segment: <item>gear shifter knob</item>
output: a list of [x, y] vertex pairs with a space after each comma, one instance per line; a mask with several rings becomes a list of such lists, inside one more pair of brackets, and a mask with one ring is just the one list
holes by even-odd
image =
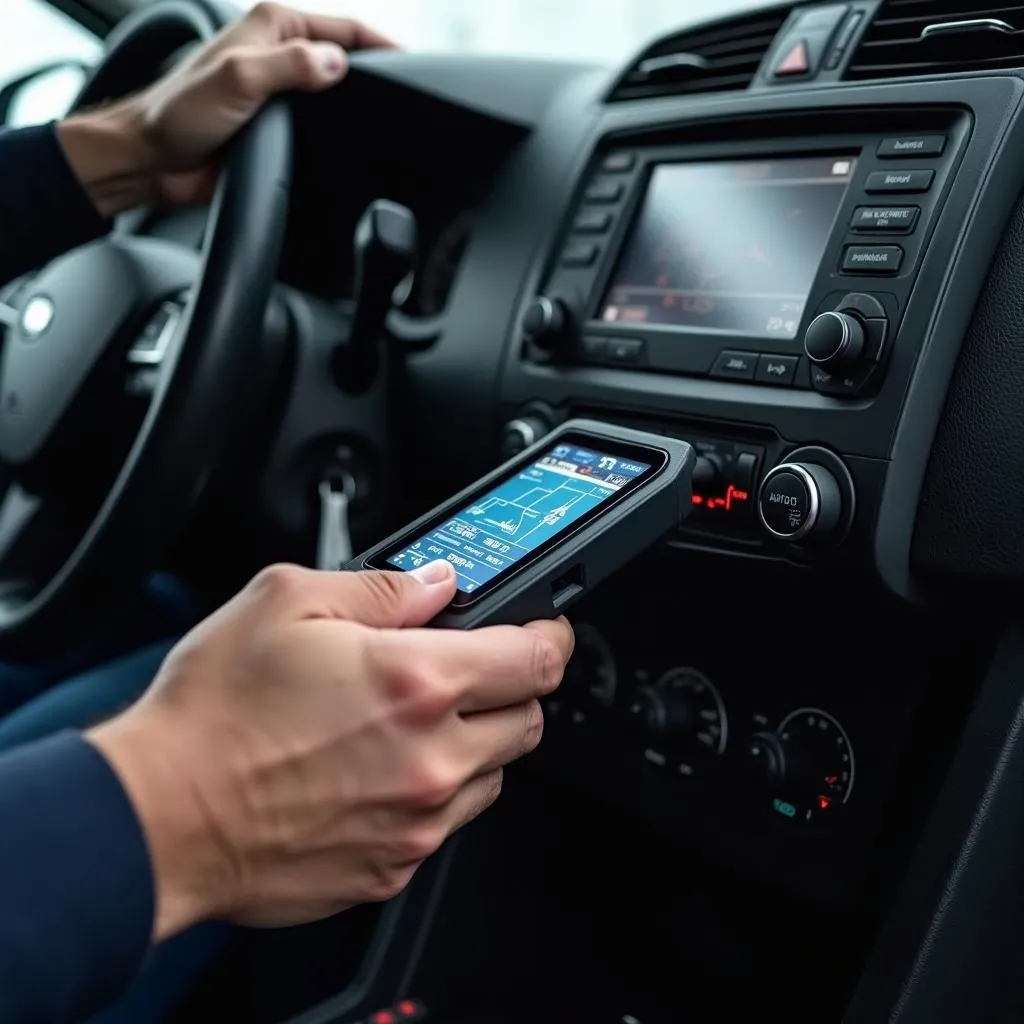
[[415, 216], [408, 208], [387, 200], [377, 200], [369, 205], [358, 221], [354, 234], [355, 306], [348, 339], [339, 345], [334, 355], [333, 368], [336, 381], [345, 392], [360, 393], [370, 387], [378, 369], [379, 349], [393, 295], [399, 285], [413, 271], [417, 249], [417, 226]]

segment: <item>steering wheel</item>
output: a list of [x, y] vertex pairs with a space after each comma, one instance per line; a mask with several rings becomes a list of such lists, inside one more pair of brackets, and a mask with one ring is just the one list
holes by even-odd
[[[242, 415], [248, 382], [283, 244], [292, 153], [291, 119], [287, 107], [279, 102], [268, 107], [233, 143], [212, 204], [202, 252], [120, 231], [63, 256], [19, 283], [8, 300], [20, 314], [6, 337], [0, 362], [0, 470], [7, 488], [0, 506], [0, 645], [9, 650], [35, 650], [90, 607], [100, 607], [156, 563], [222, 458]], [[167, 0], [138, 8], [109, 36], [106, 54], [76, 102], [76, 110], [132, 92], [154, 81], [167, 61], [183, 47], [209, 39], [231, 16], [207, 0]]]

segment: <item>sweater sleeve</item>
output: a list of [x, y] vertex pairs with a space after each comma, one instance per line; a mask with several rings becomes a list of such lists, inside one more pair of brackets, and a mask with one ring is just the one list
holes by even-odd
[[58, 255], [103, 235], [109, 230], [110, 222], [103, 218], [74, 174], [59, 140], [55, 122], [41, 126], [0, 132], [0, 285], [44, 264]]
[[0, 1019], [21, 1024], [64, 1024], [82, 1020], [114, 1000], [139, 971], [150, 945], [155, 899], [151, 864], [142, 828], [121, 783], [100, 753], [75, 732], [65, 732], [0, 756], [0, 820], [5, 824], [0, 839]]

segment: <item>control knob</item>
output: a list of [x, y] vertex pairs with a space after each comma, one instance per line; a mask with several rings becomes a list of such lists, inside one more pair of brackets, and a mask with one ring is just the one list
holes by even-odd
[[641, 733], [653, 739], [667, 739], [684, 732], [691, 726], [691, 712], [688, 704], [685, 700], [654, 686], [643, 686], [635, 691], [628, 709], [629, 714]]
[[767, 473], [761, 485], [758, 498], [758, 511], [762, 524], [773, 537], [786, 541], [811, 543], [829, 540], [835, 533], [843, 518], [844, 509], [843, 494], [835, 475], [823, 466], [810, 462], [793, 462], [780, 463]]
[[860, 318], [848, 311], [827, 311], [815, 317], [807, 327], [804, 338], [804, 349], [808, 359], [830, 373], [848, 371], [857, 366], [866, 351], [866, 329]]
[[689, 754], [717, 756], [722, 754], [727, 743], [728, 721], [724, 703], [718, 690], [708, 678], [694, 668], [680, 667], [666, 672], [655, 685], [642, 685], [634, 692], [628, 705], [628, 712], [640, 734], [653, 743], [666, 743], [670, 749]]
[[546, 296], [538, 296], [531, 303], [523, 317], [522, 330], [530, 344], [547, 353], [551, 354], [564, 345], [569, 338], [572, 328], [572, 315], [567, 305], [562, 299]]
[[543, 438], [553, 429], [551, 421], [540, 412], [530, 411], [511, 420], [504, 426], [501, 443], [502, 455], [506, 460], [519, 454]]

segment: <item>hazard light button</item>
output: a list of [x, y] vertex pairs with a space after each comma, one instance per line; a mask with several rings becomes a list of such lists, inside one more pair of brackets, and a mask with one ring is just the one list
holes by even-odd
[[786, 78], [807, 75], [811, 70], [811, 61], [807, 41], [803, 39], [797, 39], [780, 52], [780, 58], [774, 69], [774, 78]]

